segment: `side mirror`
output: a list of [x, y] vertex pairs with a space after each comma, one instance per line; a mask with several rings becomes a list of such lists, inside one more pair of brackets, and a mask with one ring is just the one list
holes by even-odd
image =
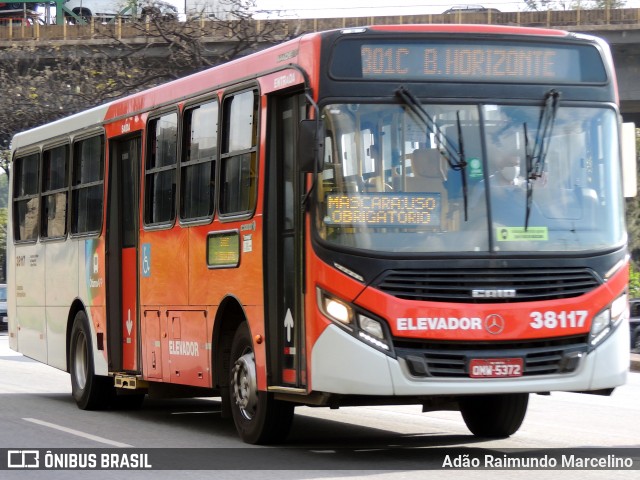
[[637, 188], [636, 131], [634, 123], [622, 123], [622, 164], [623, 190], [625, 198], [635, 197], [637, 193]]
[[319, 127], [320, 123], [316, 120], [309, 119], [300, 121], [299, 126], [297, 148], [297, 158], [299, 171], [307, 173], [316, 171], [316, 167], [319, 163], [319, 157], [322, 151], [322, 133]]

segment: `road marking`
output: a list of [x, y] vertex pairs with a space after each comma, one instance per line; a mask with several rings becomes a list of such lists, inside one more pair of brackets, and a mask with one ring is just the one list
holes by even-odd
[[26, 421], [58, 430], [91, 440], [101, 443], [117, 447], [133, 447], [132, 445], [120, 442], [115, 441], [101, 437], [55, 424], [33, 418], [22, 418]]

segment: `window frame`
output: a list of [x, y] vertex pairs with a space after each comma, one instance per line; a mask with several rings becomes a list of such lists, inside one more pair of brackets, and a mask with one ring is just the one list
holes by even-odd
[[[70, 183], [69, 187], [70, 195], [70, 209], [68, 235], [72, 238], [76, 238], [97, 237], [101, 235], [104, 221], [105, 199], [105, 193], [104, 189], [106, 164], [105, 157], [106, 136], [104, 130], [85, 135], [74, 137], [71, 142], [70, 173]], [[74, 231], [74, 225], [77, 225], [78, 214], [79, 210], [76, 209], [75, 192], [96, 187], [101, 186], [101, 203], [99, 228], [96, 230]], [[100, 179], [88, 182], [74, 184], [76, 169], [76, 160], [78, 156], [78, 146], [84, 142], [95, 138], [99, 138], [101, 143], [100, 153], [101, 159]]]
[[[248, 219], [254, 216], [256, 210], [259, 186], [259, 153], [261, 124], [260, 91], [256, 84], [226, 93], [221, 102], [219, 130], [219, 161], [217, 181], [217, 209], [219, 220], [225, 222]], [[250, 159], [249, 168], [249, 178], [254, 181], [248, 186], [249, 202], [247, 209], [235, 211], [223, 212], [222, 209], [225, 205], [224, 192], [225, 188], [225, 167], [230, 160], [237, 159], [241, 162], [244, 155], [249, 155]], [[253, 113], [251, 146], [247, 148], [242, 148], [235, 150], [231, 150], [229, 137], [231, 132], [229, 126], [231, 118], [231, 111], [232, 99], [247, 93], [253, 93]], [[251, 178], [251, 167], [255, 170]]]
[[[180, 121], [181, 129], [179, 141], [180, 147], [178, 181], [178, 206], [177, 215], [181, 225], [208, 224], [213, 220], [217, 209], [218, 181], [218, 169], [220, 161], [220, 128], [222, 107], [218, 94], [200, 99], [196, 102], [185, 104], [182, 113]], [[210, 175], [213, 189], [210, 193], [210, 210], [208, 214], [203, 216], [184, 216], [185, 204], [183, 183], [186, 177], [185, 173], [190, 167], [211, 163]], [[190, 153], [191, 142], [190, 129], [187, 129], [187, 121], [191, 125], [191, 114], [203, 106], [212, 104], [216, 105], [215, 144], [212, 157], [185, 161], [186, 156]]]
[[[11, 206], [12, 210], [11, 215], [12, 219], [13, 239], [14, 244], [32, 244], [37, 243], [40, 235], [40, 190], [42, 162], [42, 152], [40, 148], [28, 148], [14, 153], [12, 160], [12, 174], [10, 180], [12, 184]], [[23, 177], [17, 175], [17, 162], [35, 155], [37, 156], [37, 168], [36, 172], [37, 176], [35, 182], [37, 192], [24, 195], [17, 196], [18, 179]], [[19, 224], [20, 217], [16, 208], [17, 203], [37, 199], [38, 210], [37, 214], [35, 235], [25, 239], [21, 239], [17, 236], [20, 231]], [[23, 173], [22, 166], [19, 173]]]
[[[179, 160], [181, 153], [181, 131], [182, 115], [178, 108], [174, 107], [156, 112], [149, 116], [145, 129], [144, 140], [144, 149], [143, 162], [144, 168], [143, 175], [144, 175], [142, 196], [143, 206], [143, 229], [150, 230], [169, 229], [173, 227], [178, 217], [178, 210], [177, 199], [180, 197], [178, 172]], [[149, 221], [150, 209], [150, 195], [155, 195], [150, 187], [149, 176], [156, 176], [160, 173], [171, 171], [173, 169], [175, 190], [172, 205], [172, 211], [170, 220], [156, 221]], [[175, 161], [172, 165], [154, 166], [149, 169], [149, 163], [156, 140], [156, 125], [159, 120], [170, 115], [176, 115], [175, 157]], [[151, 142], [152, 134], [154, 138], [153, 143]]]
[[[56, 143], [46, 145], [42, 148], [41, 157], [41, 164], [40, 185], [41, 191], [40, 198], [40, 218], [39, 231], [41, 242], [47, 242], [57, 240], [64, 240], [69, 235], [70, 229], [70, 210], [71, 198], [70, 191], [71, 177], [72, 149], [71, 142], [67, 139]], [[66, 193], [65, 206], [64, 231], [63, 235], [53, 236], [45, 235], [45, 221], [47, 218], [44, 214], [44, 208], [46, 199], [51, 196], [55, 196], [61, 193]], [[65, 166], [66, 170], [64, 186], [56, 189], [45, 190], [45, 173], [46, 153], [62, 147], [66, 148]]]

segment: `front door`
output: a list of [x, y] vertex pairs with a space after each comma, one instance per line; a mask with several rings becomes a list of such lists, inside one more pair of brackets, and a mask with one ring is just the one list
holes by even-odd
[[108, 276], [107, 291], [107, 303], [110, 370], [115, 371], [138, 372], [142, 369], [139, 363], [138, 282], [138, 256], [139, 210], [138, 205], [139, 191], [139, 171], [141, 152], [141, 137], [138, 135], [110, 141], [108, 224], [107, 237], [108, 250], [107, 255]]
[[303, 276], [303, 248], [302, 229], [303, 215], [300, 208], [302, 180], [297, 173], [296, 156], [296, 146], [298, 123], [305, 115], [305, 96], [301, 93], [281, 95], [275, 95], [270, 98], [270, 119], [271, 125], [267, 166], [267, 187], [265, 221], [265, 274], [267, 331], [269, 337], [278, 340], [269, 342], [269, 386], [274, 385], [293, 388], [304, 388], [306, 384], [306, 369], [302, 296]]

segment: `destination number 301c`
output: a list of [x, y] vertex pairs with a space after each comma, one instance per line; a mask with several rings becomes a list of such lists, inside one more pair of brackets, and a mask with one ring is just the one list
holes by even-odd
[[530, 326], [535, 329], [575, 328], [580, 328], [584, 326], [589, 312], [585, 310], [578, 310], [576, 311], [547, 311], [543, 312], [535, 311], [530, 313]]

